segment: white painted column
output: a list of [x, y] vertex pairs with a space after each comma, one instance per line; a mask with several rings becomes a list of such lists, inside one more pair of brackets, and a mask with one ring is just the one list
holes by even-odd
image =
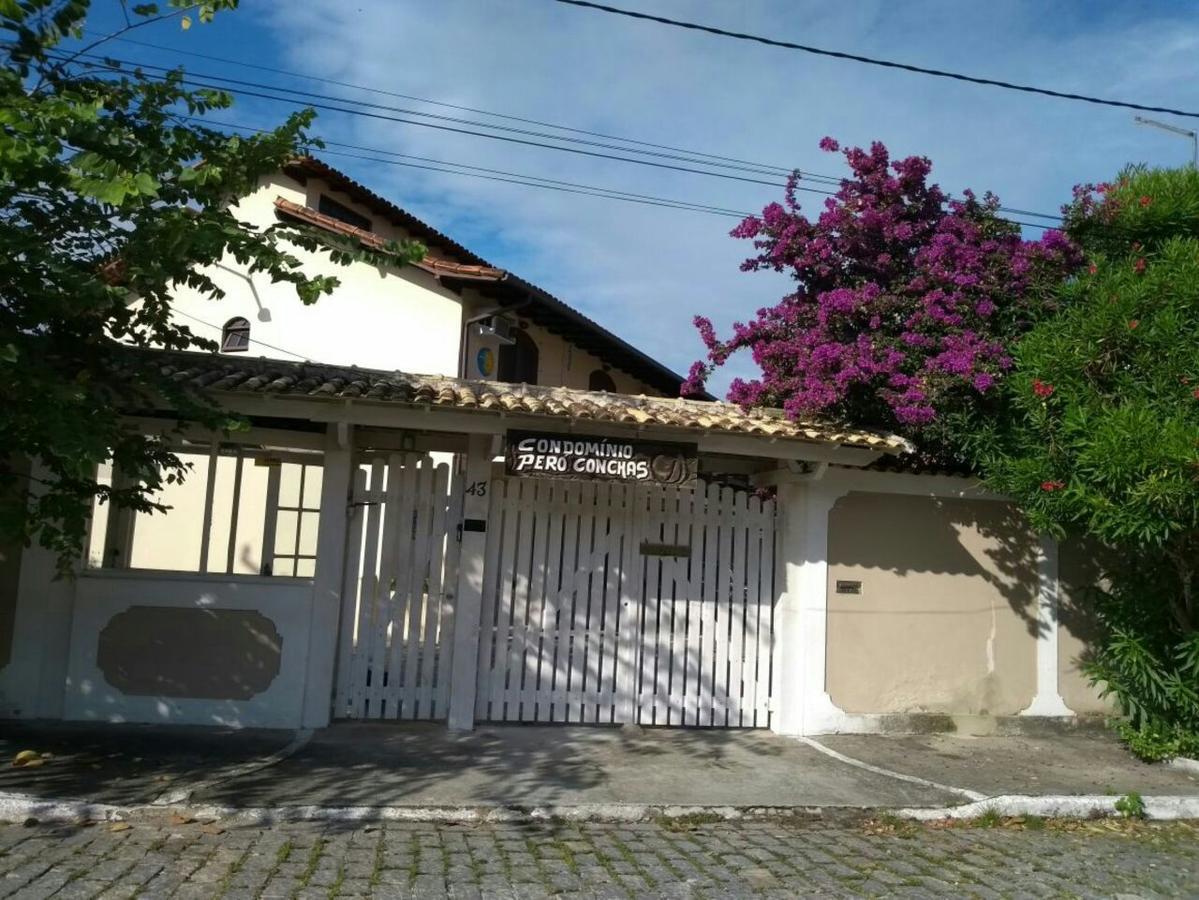
[[771, 730], [780, 734], [797, 735], [802, 733], [803, 689], [801, 613], [802, 585], [801, 581], [805, 496], [804, 485], [783, 483], [777, 489], [776, 507], [778, 516], [776, 537], [781, 591], [775, 606], [772, 661]]
[[[75, 596], [75, 581], [58, 577], [56, 554], [35, 544], [22, 553], [10, 661], [0, 674], [0, 715], [24, 718], [61, 718], [64, 704]], [[41, 485], [38, 480], [52, 477], [44, 465], [35, 462], [30, 469], [32, 490], [37, 491]]]
[[823, 481], [809, 483], [804, 508], [804, 528], [799, 575], [802, 599], [800, 621], [803, 697], [802, 734], [817, 734], [836, 730], [846, 715], [832, 701], [827, 689], [828, 585], [828, 551], [829, 515], [837, 499], [843, 491]]
[[847, 715], [833, 703], [827, 691], [828, 537], [829, 514], [843, 488], [816, 481], [779, 485], [780, 533], [779, 544], [783, 567], [782, 574], [784, 588], [775, 617], [774, 674], [772, 730], [784, 734], [814, 734], [836, 729]]
[[1059, 593], [1059, 563], [1057, 542], [1050, 537], [1041, 537], [1038, 555], [1037, 637], [1036, 652], [1036, 694], [1028, 707], [1021, 711], [1020, 715], [1039, 716], [1074, 716], [1073, 712], [1065, 703], [1059, 692], [1059, 626], [1058, 615]]
[[471, 435], [469, 439], [464, 484], [464, 496], [458, 583], [454, 601], [454, 619], [448, 727], [452, 730], [468, 731], [473, 730], [478, 666], [478, 646], [487, 536], [485, 530], [488, 519], [491, 496], [491, 435]]
[[353, 429], [344, 424], [332, 423], [328, 426], [324, 453], [321, 497], [307, 659], [307, 676], [304, 688], [302, 727], [315, 728], [327, 726], [331, 718], [340, 612], [344, 578], [347, 527], [353, 471]]

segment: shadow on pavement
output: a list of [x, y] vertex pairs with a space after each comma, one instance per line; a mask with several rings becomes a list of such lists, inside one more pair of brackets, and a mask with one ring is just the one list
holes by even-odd
[[300, 752], [274, 766], [196, 794], [195, 800], [251, 806], [490, 806], [625, 804], [719, 806], [814, 806], [933, 805], [954, 801], [952, 795], [857, 770], [828, 758], [798, 742], [763, 731], [627, 728], [587, 726], [485, 726], [469, 734], [450, 732], [441, 725], [421, 723], [344, 723], [319, 732]]
[[[277, 751], [293, 740], [294, 732], [225, 729], [152, 725], [72, 724], [0, 721], [0, 791], [27, 794], [43, 798], [82, 799], [115, 804], [149, 803], [163, 792], [231, 767], [247, 763]], [[43, 765], [33, 768], [16, 768], [10, 762], [22, 750], [51, 754]]]

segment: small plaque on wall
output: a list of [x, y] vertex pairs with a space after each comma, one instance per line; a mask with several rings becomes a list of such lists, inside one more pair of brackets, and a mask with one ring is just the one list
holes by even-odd
[[860, 595], [862, 592], [862, 582], [855, 580], [836, 580], [836, 594]]

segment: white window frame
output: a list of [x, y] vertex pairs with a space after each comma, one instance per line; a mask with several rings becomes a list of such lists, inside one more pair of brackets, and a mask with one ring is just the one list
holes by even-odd
[[[297, 577], [308, 580], [312, 576], [274, 575], [276, 556], [292, 560], [292, 573], [301, 559], [316, 559], [315, 554], [299, 554], [302, 523], [304, 515], [321, 515], [321, 508], [304, 506], [304, 490], [308, 466], [323, 466], [323, 435], [300, 432], [283, 432], [270, 429], [253, 429], [235, 436], [214, 435], [198, 430], [188, 433], [181, 439], [178, 435], [168, 436], [171, 451], [195, 454], [207, 443], [209, 463], [206, 478], [200, 551], [197, 568], [184, 570], [162, 569], [155, 571], [227, 576], [233, 573], [244, 460], [258, 456], [270, 461], [263, 529], [262, 561], [257, 575], [241, 574], [237, 577]], [[234, 483], [226, 563], [223, 570], [214, 570], [209, 566], [217, 465], [222, 449], [234, 451]], [[132, 509], [110, 505], [107, 512], [107, 525], [100, 569], [128, 569], [135, 536], [136, 515]], [[280, 466], [283, 462], [302, 465], [297, 506], [280, 507]], [[291, 553], [276, 554], [275, 548], [279, 511], [297, 512], [296, 537]], [[123, 479], [118, 467], [114, 466], [113, 483], [118, 486]]]

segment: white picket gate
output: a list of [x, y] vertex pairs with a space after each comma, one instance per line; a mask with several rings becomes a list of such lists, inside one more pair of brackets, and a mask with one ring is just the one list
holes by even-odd
[[764, 727], [768, 726], [775, 580], [774, 504], [748, 493], [701, 482], [697, 488], [638, 486], [615, 483], [509, 479], [493, 481], [479, 642], [476, 718], [495, 721], [625, 723], [711, 727]]
[[462, 488], [446, 463], [437, 464], [429, 456], [395, 453], [361, 464], [355, 474], [348, 534], [334, 716], [340, 718], [441, 719], [447, 715], [453, 631], [453, 595], [457, 583], [459, 543], [456, 532], [461, 518]]

